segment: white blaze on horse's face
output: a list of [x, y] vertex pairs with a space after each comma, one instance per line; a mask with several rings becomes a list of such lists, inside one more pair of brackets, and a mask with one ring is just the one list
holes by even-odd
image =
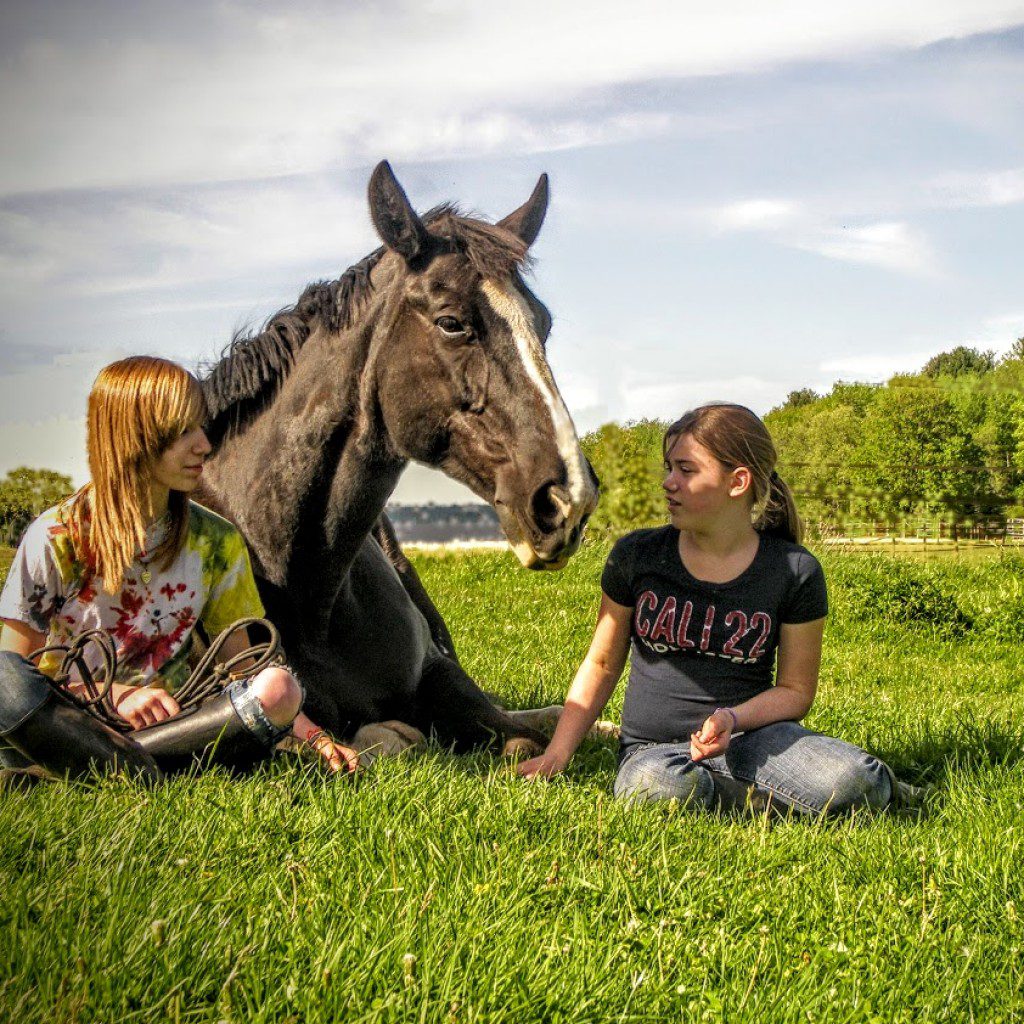
[[[559, 454], [566, 468], [566, 488], [570, 497], [569, 505], [554, 497], [571, 530], [592, 512], [597, 502], [597, 491], [579, 443], [573, 423], [548, 365], [543, 346], [535, 328], [532, 314], [524, 298], [515, 287], [485, 278], [479, 288], [495, 315], [505, 323], [515, 344], [527, 378], [535, 388], [550, 416]], [[528, 567], [536, 566], [539, 557], [526, 538], [509, 536], [509, 541], [521, 563]]]

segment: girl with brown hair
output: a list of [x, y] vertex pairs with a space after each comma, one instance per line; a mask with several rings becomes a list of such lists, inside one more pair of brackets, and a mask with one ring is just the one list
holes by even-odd
[[810, 709], [817, 687], [828, 596], [819, 561], [801, 543], [802, 525], [790, 490], [775, 471], [777, 453], [766, 427], [752, 411], [737, 404], [715, 403], [691, 410], [667, 429], [663, 445], [669, 526], [633, 532], [616, 543], [603, 570], [601, 607], [591, 646], [573, 681], [553, 738], [543, 754], [517, 766], [522, 775], [547, 777], [561, 771], [613, 693], [632, 644], [631, 669], [622, 716], [620, 759], [615, 794], [630, 799], [677, 799], [704, 808], [775, 805], [808, 814], [839, 813], [858, 807], [881, 808], [912, 794], [881, 761], [849, 743], [813, 732], [798, 724]]
[[[170, 361], [141, 355], [116, 362], [100, 372], [89, 395], [87, 433], [90, 481], [73, 496], [33, 521], [19, 546], [0, 599], [0, 748], [7, 766], [39, 765], [58, 773], [85, 774], [94, 769], [127, 767], [150, 778], [189, 764], [208, 747], [207, 758], [241, 768], [265, 757], [288, 731], [313, 745], [332, 770], [355, 765], [354, 753], [332, 741], [301, 713], [302, 689], [287, 669], [272, 666], [235, 683], [185, 715], [173, 695], [189, 674], [188, 658], [195, 629], [201, 627], [210, 643], [235, 620], [264, 616], [244, 541], [233, 525], [188, 498], [198, 485], [210, 446], [203, 429], [207, 406], [197, 378]], [[42, 674], [52, 676], [59, 666], [59, 654], [45, 654], [37, 667], [25, 659], [43, 646], [67, 646], [90, 629], [104, 632], [114, 643], [118, 669], [109, 691], [109, 708], [133, 731], [128, 735], [111, 728], [53, 690]], [[221, 653], [228, 660], [246, 651], [249, 639], [240, 631], [225, 637]], [[83, 649], [87, 672], [97, 675], [103, 668], [103, 651], [97, 644]], [[80, 676], [69, 679], [70, 694], [81, 696], [85, 686]]]

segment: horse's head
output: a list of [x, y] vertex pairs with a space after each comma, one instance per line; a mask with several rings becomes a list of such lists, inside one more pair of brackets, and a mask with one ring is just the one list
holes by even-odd
[[371, 217], [388, 251], [374, 272], [374, 281], [388, 282], [386, 305], [378, 321], [374, 363], [377, 400], [390, 440], [401, 456], [435, 466], [464, 483], [496, 509], [504, 531], [521, 562], [530, 568], [560, 568], [579, 546], [584, 525], [597, 503], [597, 483], [547, 362], [544, 346], [552, 323], [548, 311], [523, 282], [520, 270], [544, 220], [548, 199], [547, 176], [542, 176], [527, 203], [494, 226], [463, 217], [447, 206], [422, 219], [414, 211], [387, 163], [380, 163], [369, 180]]

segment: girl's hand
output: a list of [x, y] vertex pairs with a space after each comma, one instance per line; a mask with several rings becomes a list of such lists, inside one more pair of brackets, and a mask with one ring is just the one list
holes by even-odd
[[548, 779], [564, 770], [567, 762], [546, 750], [542, 755], [517, 763], [515, 769], [517, 774], [529, 780], [538, 779]]
[[116, 712], [136, 730], [165, 721], [180, 712], [180, 707], [176, 700], [163, 689], [153, 686], [128, 686], [118, 687], [122, 691], [114, 696]]
[[355, 773], [359, 767], [358, 753], [353, 749], [338, 742], [328, 733], [322, 729], [314, 729], [304, 738], [304, 742], [314, 750], [332, 772], [340, 772], [346, 770], [350, 773]]
[[699, 731], [691, 735], [690, 754], [692, 760], [697, 761], [724, 753], [731, 740], [734, 723], [734, 717], [726, 711], [719, 709], [706, 719]]

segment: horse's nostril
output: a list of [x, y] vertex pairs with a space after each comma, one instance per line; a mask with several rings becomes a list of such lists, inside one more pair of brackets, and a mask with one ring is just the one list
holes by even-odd
[[550, 534], [560, 527], [566, 520], [568, 511], [571, 511], [571, 504], [564, 489], [552, 483], [543, 484], [534, 494], [531, 503], [531, 511], [534, 523], [539, 532], [543, 534]]

